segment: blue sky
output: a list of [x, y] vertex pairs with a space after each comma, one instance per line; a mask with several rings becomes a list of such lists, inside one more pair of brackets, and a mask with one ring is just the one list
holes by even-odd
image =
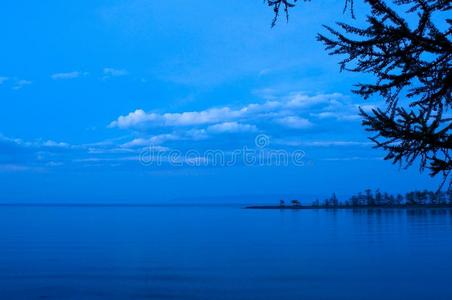
[[[272, 11], [260, 1], [153, 1], [149, 0], [111, 1], [48, 1], [34, 2], [17, 0], [3, 2], [0, 14], [0, 31], [2, 38], [0, 53], [0, 185], [2, 201], [74, 202], [81, 201], [160, 202], [174, 199], [222, 196], [227, 199], [260, 195], [304, 197], [323, 196], [335, 191], [344, 196], [370, 187], [398, 193], [419, 188], [436, 188], [439, 181], [420, 174], [417, 168], [402, 170], [382, 160], [383, 153], [371, 147], [357, 115], [358, 105], [368, 109], [382, 104], [378, 99], [362, 100], [349, 92], [353, 84], [367, 79], [363, 75], [338, 72], [337, 57], [328, 56], [314, 37], [323, 25], [350, 18], [342, 15], [343, 1], [302, 3], [293, 12], [289, 23], [281, 22], [271, 30]], [[303, 165], [245, 165], [242, 161], [229, 167], [207, 162], [199, 166], [185, 163], [175, 166], [168, 162], [168, 156], [175, 151], [184, 155], [190, 150], [202, 155], [207, 150], [223, 151], [226, 157], [237, 149], [256, 149], [255, 136], [265, 136], [269, 143], [263, 150], [304, 151]], [[149, 147], [158, 152], [161, 163], [144, 165], [139, 158]], [[363, 16], [354, 22], [362, 22], [365, 8], [357, 7]]]

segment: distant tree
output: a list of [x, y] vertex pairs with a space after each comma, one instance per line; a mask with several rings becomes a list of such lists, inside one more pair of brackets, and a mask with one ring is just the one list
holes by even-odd
[[427, 203], [432, 204], [436, 204], [436, 198], [437, 198], [433, 192], [425, 190], [425, 195]]
[[415, 194], [414, 192], [410, 192], [408, 193], [407, 193], [405, 197], [406, 201], [406, 204], [409, 205], [415, 205], [416, 203], [416, 199]]
[[[378, 189], [373, 196], [371, 190], [366, 190], [366, 197], [361, 193], [352, 196], [347, 202], [351, 206], [362, 206], [366, 207], [383, 206], [398, 206], [404, 203], [408, 206], [421, 205], [437, 205], [439, 204], [444, 205], [448, 204], [452, 205], [452, 200], [450, 200], [451, 192], [449, 191], [437, 191], [435, 192], [426, 190], [420, 191], [413, 191], [406, 193], [405, 197], [400, 194], [394, 195], [386, 192], [382, 194]], [[360, 201], [360, 196], [364, 200]], [[331, 198], [329, 200], [331, 203]]]
[[334, 192], [330, 199], [331, 206], [336, 207], [340, 206], [339, 205], [339, 201], [335, 193]]
[[398, 194], [395, 199], [395, 205], [401, 205], [404, 199], [402, 195]]
[[378, 188], [375, 193], [375, 205], [382, 205], [383, 203], [383, 198], [382, 194]]
[[422, 191], [416, 191], [415, 194], [416, 204], [424, 204], [423, 193]]
[[301, 206], [301, 204], [299, 200], [292, 200], [291, 202], [293, 206]]
[[360, 191], [358, 194], [358, 205], [365, 205], [366, 203], [366, 198]]
[[438, 193], [437, 198], [437, 203], [443, 205], [443, 204], [447, 204], [446, 198], [446, 194], [441, 192], [442, 193]]
[[383, 199], [384, 199], [383, 201], [385, 205], [387, 205], [391, 206], [395, 204], [395, 198], [394, 196], [389, 194], [385, 192], [383, 195]]
[[[324, 43], [331, 55], [346, 55], [340, 64], [341, 70], [372, 74], [376, 81], [369, 83], [359, 83], [354, 92], [366, 99], [374, 95], [380, 95], [387, 103], [386, 108], [375, 108], [370, 112], [362, 110], [363, 124], [368, 131], [374, 134], [371, 138], [377, 148], [383, 149], [386, 153], [386, 159], [405, 167], [411, 166], [414, 162], [419, 161], [421, 171], [428, 167], [431, 176], [442, 175], [445, 183], [452, 170], [452, 163], [450, 151], [452, 147], [452, 119], [449, 111], [452, 107], [452, 44], [451, 40], [452, 30], [452, 19], [445, 17], [451, 9], [451, 0], [396, 0], [390, 5], [385, 0], [363, 0], [370, 5], [371, 11], [366, 21], [368, 26], [362, 28], [343, 23], [338, 23], [339, 30], [326, 26], [330, 36], [319, 34], [317, 39]], [[272, 6], [275, 12], [274, 25], [282, 8], [288, 18], [288, 11], [297, 1], [281, 0], [267, 0], [268, 5]], [[353, 0], [346, 0], [346, 4], [353, 8]]]
[[372, 191], [369, 189], [368, 189], [365, 191], [366, 195], [366, 205], [371, 206], [375, 205], [375, 200], [373, 196]]
[[320, 205], [320, 203], [319, 199], [316, 199], [316, 200], [312, 202], [312, 206], [317, 207], [321, 206]]

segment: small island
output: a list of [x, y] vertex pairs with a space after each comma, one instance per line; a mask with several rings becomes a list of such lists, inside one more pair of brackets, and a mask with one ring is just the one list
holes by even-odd
[[387, 193], [383, 193], [378, 190], [374, 192], [369, 189], [363, 192], [354, 195], [345, 201], [340, 201], [335, 193], [330, 197], [322, 201], [317, 199], [309, 205], [302, 205], [299, 200], [291, 200], [288, 204], [284, 200], [280, 200], [279, 205], [253, 205], [245, 207], [247, 209], [287, 209], [291, 210], [308, 209], [352, 209], [363, 208], [367, 209], [392, 208], [406, 209], [407, 208], [452, 208], [452, 190], [434, 192], [425, 190], [409, 192], [404, 195], [400, 194], [394, 195]]

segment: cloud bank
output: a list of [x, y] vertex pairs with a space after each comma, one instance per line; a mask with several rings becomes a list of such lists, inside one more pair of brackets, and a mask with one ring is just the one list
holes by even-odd
[[257, 123], [265, 122], [287, 127], [300, 129], [312, 127], [316, 123], [316, 119], [333, 118], [344, 120], [354, 120], [358, 117], [357, 112], [357, 107], [351, 104], [349, 98], [339, 93], [327, 94], [323, 94], [311, 96], [303, 93], [296, 93], [279, 100], [271, 100], [261, 103], [254, 103], [246, 105], [242, 107], [232, 108], [228, 106], [220, 107], [214, 107], [199, 111], [176, 112], [168, 113], [146, 112], [142, 109], [138, 109], [125, 115], [120, 116], [109, 124], [110, 128], [142, 130], [157, 127], [184, 127], [204, 125], [212, 125], [220, 128], [222, 123], [231, 123], [228, 125], [237, 128], [236, 122], [246, 123], [256, 129]]
[[51, 78], [54, 80], [63, 80], [74, 79], [79, 77], [83, 75], [81, 72], [77, 71], [71, 71], [73, 72], [60, 73], [56, 73], [51, 75]]

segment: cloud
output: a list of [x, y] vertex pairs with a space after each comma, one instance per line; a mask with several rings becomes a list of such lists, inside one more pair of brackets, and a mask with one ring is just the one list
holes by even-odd
[[120, 146], [124, 148], [128, 148], [141, 147], [151, 145], [151, 143], [149, 139], [141, 138], [136, 138], [129, 142], [123, 144]]
[[153, 145], [158, 145], [168, 141], [182, 140], [182, 136], [172, 133], [169, 134], [162, 134], [156, 135], [146, 138], [137, 138], [132, 140], [132, 141], [122, 144], [121, 147], [126, 148], [145, 147]]
[[78, 159], [72, 160], [75, 162], [79, 162], [83, 163], [88, 162], [97, 162], [95, 163], [104, 162], [111, 162], [130, 161], [138, 161], [140, 160], [139, 156], [128, 156], [130, 157], [111, 158], [104, 158], [94, 157]]
[[354, 156], [350, 157], [339, 157], [325, 158], [321, 160], [328, 161], [357, 161], [364, 160], [362, 161], [375, 160], [384, 160], [384, 157], [367, 157]]
[[10, 163], [15, 161], [18, 156], [24, 155], [24, 156], [29, 154], [29, 150], [28, 152], [26, 148], [28, 145], [19, 139], [13, 139], [0, 135], [0, 163]]
[[103, 69], [103, 73], [105, 77], [116, 77], [128, 75], [128, 73], [126, 70], [122, 69], [117, 69], [108, 67]]
[[0, 162], [0, 172], [22, 172], [30, 170], [31, 168], [27, 166], [18, 164], [1, 164]]
[[221, 123], [209, 126], [207, 129], [209, 132], [218, 133], [228, 133], [247, 132], [255, 132], [257, 131], [257, 127], [255, 125], [243, 124], [236, 122], [225, 122]]
[[64, 160], [73, 155], [82, 155], [88, 150], [82, 145], [73, 145], [63, 142], [58, 142], [51, 140], [44, 140], [40, 139], [29, 141], [25, 141], [21, 139], [6, 137], [0, 134], [0, 163], [3, 167], [0, 169], [4, 171], [13, 171], [17, 166], [17, 170], [35, 170], [58, 166], [62, 165]]
[[0, 76], [0, 85], [1, 85], [9, 79], [8, 77], [4, 77]]
[[331, 107], [334, 105], [341, 104], [341, 99], [344, 99], [344, 95], [339, 93], [325, 94], [320, 94], [312, 96], [302, 93], [295, 93], [291, 95], [287, 101], [287, 107], [292, 108], [307, 108], [312, 107], [318, 105], [326, 104]]
[[313, 126], [313, 123], [307, 119], [298, 117], [296, 116], [287, 116], [287, 117], [276, 119], [276, 122], [284, 126], [291, 128], [300, 129], [309, 128]]
[[187, 139], [197, 141], [203, 140], [209, 138], [209, 136], [206, 129], [191, 129], [186, 132], [184, 140], [185, 139]]
[[[139, 160], [140, 149], [131, 147], [129, 148], [122, 148], [118, 139], [111, 143], [101, 142], [93, 144], [72, 144], [50, 140], [39, 139], [28, 141], [10, 138], [0, 135], [0, 172], [35, 171], [46, 171], [57, 168], [78, 169], [88, 166], [87, 162], [93, 162], [98, 161], [97, 167], [110, 166], [111, 161], [120, 164], [135, 162]], [[159, 142], [158, 139], [163, 139], [164, 135], [152, 139], [153, 142]], [[156, 145], [155, 149], [162, 151], [167, 148]], [[91, 168], [94, 165], [88, 164]], [[138, 140], [134, 142], [138, 145]], [[166, 136], [167, 140], [170, 137]]]
[[32, 84], [32, 81], [26, 80], [17, 80], [14, 85], [13, 88], [13, 90], [19, 90], [28, 85]]
[[368, 113], [375, 109], [379, 108], [378, 107], [377, 105], [369, 104], [365, 104], [367, 105], [362, 105], [356, 106], [359, 108]]
[[73, 72], [58, 73], [52, 74], [51, 77], [54, 80], [63, 80], [74, 79], [86, 74], [87, 73], [82, 73], [78, 71], [71, 71]]
[[139, 138], [133, 139], [133, 140], [122, 145], [120, 146], [123, 148], [137, 148], [148, 147], [152, 147], [153, 150], [161, 152], [169, 151], [171, 149], [163, 146], [155, 145], [162, 142], [166, 140], [161, 138], [160, 136], [160, 140], [156, 140], [155, 136], [154, 138]]
[[350, 121], [359, 120], [360, 118], [359, 114], [356, 112], [352, 112], [332, 111], [325, 111], [323, 112], [315, 113], [311, 113], [310, 115], [316, 118], [321, 119], [335, 119], [341, 121]]
[[[256, 126], [257, 125], [252, 123], [267, 122], [272, 122], [283, 126], [302, 129], [312, 126], [312, 122], [309, 117], [323, 118], [327, 117], [321, 113], [333, 113], [339, 110], [344, 114], [340, 120], [353, 120], [347, 114], [356, 115], [357, 108], [349, 103], [347, 97], [341, 94], [336, 93], [330, 94], [322, 94], [311, 96], [301, 93], [297, 93], [278, 99], [271, 99], [261, 103], [253, 103], [237, 108], [232, 108], [228, 106], [207, 108], [208, 109], [198, 111], [176, 112], [168, 113], [146, 112], [142, 109], [138, 109], [126, 115], [120, 116], [109, 124], [110, 128], [132, 129], [145, 130], [154, 127], [172, 127], [191, 126], [212, 125], [224, 123], [231, 123], [228, 125], [223, 125], [238, 128], [233, 122], [239, 123], [245, 123]], [[218, 125], [218, 129], [222, 128]]]
[[203, 111], [195, 112], [171, 113], [167, 113], [162, 115], [162, 121], [164, 126], [186, 126], [204, 124], [214, 123], [218, 120], [224, 119], [226, 120], [235, 118], [239, 116], [239, 112], [231, 110], [228, 106], [223, 108], [214, 108]]
[[5, 153], [5, 149], [13, 149], [17, 151], [20, 149], [43, 150], [50, 148], [67, 148], [67, 149], [71, 148], [75, 148], [78, 146], [63, 142], [57, 142], [52, 140], [48, 140], [44, 141], [40, 139], [32, 141], [25, 141], [21, 139], [15, 139], [7, 137], [0, 135], [0, 154]]
[[210, 137], [209, 133], [215, 134], [221, 132], [214, 129], [208, 129], [192, 129], [188, 130], [176, 131], [169, 133], [165, 133], [153, 135], [145, 137], [136, 138], [132, 140], [121, 145], [122, 148], [129, 148], [146, 147], [160, 145], [167, 142], [188, 141], [199, 141], [208, 139]]
[[171, 126], [187, 126], [207, 124], [218, 122], [218, 120], [223, 120], [232, 119], [238, 117], [240, 112], [234, 111], [227, 107], [222, 108], [215, 108], [197, 112], [197, 111], [190, 112], [158, 114], [156, 113], [146, 113], [141, 108], [134, 111], [125, 116], [121, 116], [116, 120], [110, 123], [109, 127], [117, 127], [122, 129], [133, 128], [143, 128], [151, 126], [162, 126], [166, 127]]
[[66, 148], [68, 148], [71, 146], [67, 143], [63, 142], [56, 142], [51, 140], [45, 141], [47, 142], [42, 143], [43, 146], [48, 147]]
[[259, 76], [263, 76], [269, 74], [271, 71], [271, 69], [267, 68], [266, 69], [262, 69], [258, 74]]
[[145, 113], [142, 109], [138, 109], [133, 112], [132, 112], [125, 116], [120, 116], [117, 120], [110, 123], [109, 126], [110, 128], [117, 127], [122, 129], [131, 128], [135, 128], [142, 127], [144, 123], [145, 124], [154, 121], [157, 117], [157, 115], [152, 113], [149, 114]]
[[[272, 91], [268, 91], [266, 98], [261, 102], [255, 102], [239, 106], [229, 105], [210, 107], [199, 110], [175, 112], [155, 111], [147, 112], [140, 108], [119, 117], [111, 122], [107, 127], [130, 130], [131, 139], [121, 143], [120, 148], [136, 151], [149, 145], [167, 146], [173, 149], [192, 147], [193, 149], [219, 147], [220, 149], [248, 145], [254, 146], [254, 140], [257, 132], [273, 137], [271, 143], [283, 147], [298, 147], [302, 146], [314, 148], [322, 153], [333, 147], [342, 147], [348, 150], [364, 151], [370, 145], [356, 120], [359, 118], [357, 104], [352, 102], [350, 98], [344, 95], [337, 93], [310, 95], [306, 93], [292, 93], [280, 96], [271, 96]], [[237, 134], [234, 139], [226, 142], [222, 134]], [[330, 139], [333, 135], [335, 140]]]
[[373, 145], [373, 142], [354, 141], [334, 140], [316, 140], [304, 141], [300, 138], [296, 139], [281, 139], [273, 141], [275, 143], [281, 145], [292, 146], [297, 147], [301, 146], [318, 147], [332, 147], [336, 146], [343, 147], [364, 147]]

